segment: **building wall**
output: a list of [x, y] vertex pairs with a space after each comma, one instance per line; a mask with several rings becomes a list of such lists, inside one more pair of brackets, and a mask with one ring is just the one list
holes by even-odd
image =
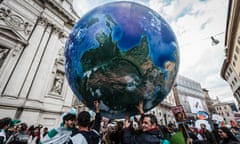
[[209, 114], [211, 115], [215, 113], [215, 112], [214, 101], [213, 103], [214, 100], [210, 98], [209, 94], [207, 89], [203, 89], [204, 96], [208, 110], [209, 110]]
[[226, 48], [225, 52], [225, 58], [224, 62], [222, 66], [221, 75], [223, 79], [227, 81], [231, 88], [233, 92], [233, 94], [239, 105], [240, 103], [240, 22], [239, 24], [240, 18], [239, 14], [240, 12], [240, 1], [236, 0], [230, 0], [229, 3], [228, 15], [225, 39], [225, 44]]
[[9, 116], [13, 118], [17, 118], [29, 124], [42, 124], [51, 127], [57, 126], [61, 120], [61, 113], [71, 110], [73, 94], [66, 81], [64, 69], [64, 58], [63, 53], [66, 40], [74, 24], [78, 18], [76, 14], [72, 11], [71, 0], [2, 0], [0, 7], [0, 91], [0, 117]]
[[174, 123], [174, 124], [176, 123], [175, 118], [171, 110], [171, 107], [176, 106], [175, 100], [174, 97], [172, 89], [171, 91], [161, 103], [154, 108], [149, 111], [148, 113], [152, 113], [153, 114], [157, 117], [158, 121], [159, 124], [163, 125], [167, 125], [169, 123]]
[[225, 103], [220, 103], [216, 105], [215, 106], [216, 113], [223, 117], [223, 118], [234, 117], [233, 111], [232, 110], [229, 104]]
[[187, 116], [195, 118], [197, 112], [200, 111], [210, 112], [208, 110], [204, 96], [204, 93], [199, 82], [197, 82], [189, 78], [179, 75], [178, 75], [174, 86], [173, 89], [174, 91], [174, 95], [176, 100], [176, 104], [178, 105], [182, 105]]

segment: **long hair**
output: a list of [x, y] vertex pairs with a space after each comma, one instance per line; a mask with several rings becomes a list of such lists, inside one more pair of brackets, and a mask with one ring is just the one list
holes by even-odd
[[225, 141], [228, 140], [226, 141], [231, 140], [238, 141], [238, 140], [233, 134], [230, 130], [229, 128], [225, 127], [220, 127], [219, 129], [223, 131], [223, 132], [227, 134], [228, 138], [223, 140]]
[[11, 119], [12, 118], [6, 117], [1, 119], [0, 120], [0, 129], [2, 129], [6, 126], [10, 125]]

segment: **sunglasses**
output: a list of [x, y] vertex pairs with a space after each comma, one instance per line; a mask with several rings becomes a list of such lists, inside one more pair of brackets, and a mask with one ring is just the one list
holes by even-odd
[[218, 131], [218, 133], [223, 133], [223, 131]]

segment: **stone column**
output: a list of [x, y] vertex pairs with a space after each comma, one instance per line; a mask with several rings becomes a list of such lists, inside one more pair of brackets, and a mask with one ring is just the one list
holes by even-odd
[[8, 52], [6, 56], [3, 64], [1, 66], [3, 67], [0, 67], [0, 93], [2, 93], [4, 87], [8, 81], [8, 80], [11, 75], [11, 73], [10, 73], [14, 68], [21, 53], [21, 50], [22, 52], [24, 46], [22, 44], [18, 43], [16, 43], [14, 47], [13, 45], [11, 48], [5, 50], [8, 50]]
[[25, 81], [25, 82], [22, 88], [20, 95], [20, 97], [26, 97], [28, 94], [31, 88], [33, 82], [35, 78], [37, 72], [39, 68], [42, 58], [42, 55], [43, 57], [45, 50], [46, 52], [46, 45], [48, 44], [50, 37], [51, 32], [52, 30], [52, 26], [50, 25], [48, 25], [44, 33], [41, 41], [39, 45], [38, 50], [36, 53], [34, 58], [32, 62], [31, 69], [30, 69]]
[[28, 95], [28, 99], [31, 100], [43, 100], [44, 96], [47, 94], [49, 78], [51, 74], [58, 51], [58, 42], [59, 42], [58, 38], [60, 30], [60, 29], [56, 27], [53, 24], [53, 27], [52, 32], [44, 53], [42, 56], [42, 59], [39, 65], [38, 72], [37, 70], [36, 76], [33, 83], [29, 93]]
[[46, 27], [46, 23], [45, 19], [39, 18], [37, 22], [36, 28], [34, 30], [29, 40], [29, 44], [24, 50], [21, 57], [18, 62], [16, 68], [15, 68], [9, 81], [4, 92], [4, 95], [13, 96], [19, 97], [18, 96], [19, 94], [25, 81], [31, 67], [32, 66], [34, 57], [35, 57], [38, 50], [39, 44], [41, 41], [44, 31]]

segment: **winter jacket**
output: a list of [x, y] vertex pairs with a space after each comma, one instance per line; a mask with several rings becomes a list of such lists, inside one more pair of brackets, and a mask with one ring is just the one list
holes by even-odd
[[161, 133], [159, 129], [156, 129], [158, 128], [149, 131], [145, 131], [137, 134], [133, 133], [130, 132], [129, 128], [125, 128], [124, 130], [123, 128], [123, 143], [126, 144], [160, 144]]

